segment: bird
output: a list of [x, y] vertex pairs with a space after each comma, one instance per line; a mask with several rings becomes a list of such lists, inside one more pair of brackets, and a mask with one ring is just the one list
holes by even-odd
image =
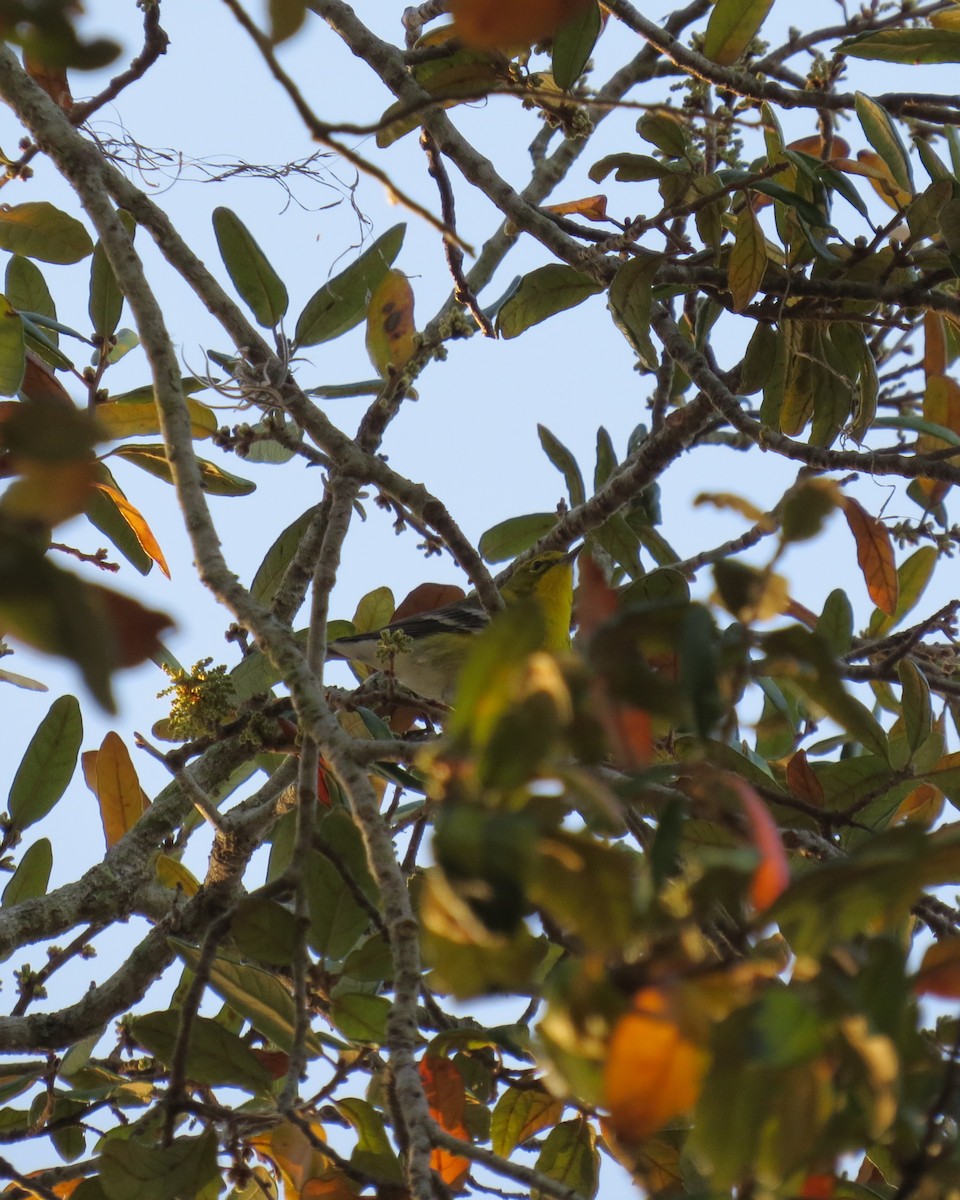
[[[434, 610], [415, 615], [365, 633], [339, 638], [327, 646], [327, 659], [350, 660], [383, 671], [385, 659], [393, 658], [391, 668], [398, 682], [423, 698], [449, 705], [454, 701], [459, 673], [469, 653], [472, 637], [484, 630], [490, 621], [475, 592], [466, 597]], [[500, 590], [506, 608], [530, 600], [538, 605], [544, 621], [541, 649], [557, 653], [569, 648], [573, 591], [573, 562], [581, 547], [568, 551], [551, 550], [540, 552], [518, 566]], [[398, 647], [394, 656], [383, 651], [392, 643]]]

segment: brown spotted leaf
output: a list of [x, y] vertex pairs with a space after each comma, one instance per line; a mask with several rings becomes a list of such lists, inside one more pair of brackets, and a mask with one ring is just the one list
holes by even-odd
[[405, 366], [416, 350], [414, 315], [414, 294], [407, 277], [399, 270], [390, 270], [371, 295], [367, 312], [366, 344], [371, 361], [381, 376], [386, 377]]

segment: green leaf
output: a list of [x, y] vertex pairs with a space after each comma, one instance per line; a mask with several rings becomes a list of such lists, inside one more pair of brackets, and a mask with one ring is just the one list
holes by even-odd
[[82, 739], [82, 720], [79, 704], [75, 697], [67, 695], [55, 700], [31, 740], [12, 783], [7, 806], [13, 824], [22, 831], [47, 815], [62, 797], [74, 773]]
[[851, 603], [845, 591], [839, 588], [833, 590], [828, 596], [814, 632], [825, 641], [834, 657], [840, 657], [851, 648], [853, 631], [853, 612]]
[[[259, 1032], [286, 1052], [290, 1052], [294, 1044], [296, 1017], [294, 1001], [289, 991], [270, 973], [221, 955], [216, 957], [209, 972], [209, 984], [227, 1003]], [[200, 960], [199, 949], [172, 937], [169, 942], [180, 957], [191, 970], [196, 971]], [[316, 1057], [322, 1053], [321, 1038], [309, 1031], [304, 1043], [309, 1056]]]
[[317, 345], [341, 336], [365, 319], [370, 295], [386, 275], [397, 256], [403, 243], [406, 226], [401, 223], [387, 231], [349, 267], [318, 290], [307, 303], [297, 322], [294, 341], [297, 347]]
[[912, 193], [913, 189], [912, 171], [904, 144], [893, 120], [884, 108], [865, 94], [858, 92], [855, 98], [857, 116], [868, 140], [889, 168], [894, 179], [899, 186]]
[[379, 587], [366, 594], [359, 602], [353, 617], [353, 623], [356, 633], [368, 633], [378, 630], [389, 623], [397, 606], [392, 591], [387, 587]]
[[349, 954], [343, 964], [342, 975], [359, 982], [368, 982], [383, 983], [392, 979], [394, 970], [392, 952], [389, 944], [381, 934], [376, 933], [358, 944]]
[[[114, 334], [121, 316], [124, 300], [124, 296], [117, 283], [114, 273], [101, 242], [97, 242], [92, 258], [88, 312], [94, 331], [105, 340]], [[117, 217], [132, 238], [136, 228], [136, 222], [130, 213], [120, 209]]]
[[319, 506], [314, 506], [307, 510], [281, 532], [269, 549], [255, 575], [251, 587], [251, 596], [260, 603], [266, 605], [271, 603], [280, 585], [287, 568], [295, 556], [304, 535], [316, 516]]
[[930, 688], [924, 675], [910, 659], [902, 659], [898, 665], [898, 673], [902, 687], [901, 702], [907, 744], [912, 754], [917, 751], [933, 730], [933, 721]]
[[853, 57], [905, 64], [960, 63], [960, 32], [920, 27], [882, 30], [864, 33], [845, 40], [837, 48], [837, 52]]
[[910, 431], [935, 437], [950, 445], [960, 447], [960, 435], [945, 426], [927, 420], [915, 414], [905, 414], [879, 418], [872, 423], [874, 428], [906, 429]]
[[307, 7], [306, 0], [270, 0], [268, 9], [270, 25], [269, 37], [272, 44], [276, 45], [288, 39], [298, 32], [302, 26], [306, 17]]
[[[11, 304], [19, 311], [56, 320], [56, 308], [43, 275], [39, 268], [29, 259], [15, 254], [8, 262], [6, 270], [4, 291]], [[58, 344], [58, 330], [51, 330], [49, 335], [54, 344]]]
[[[211, 461], [198, 458], [197, 463], [200, 473], [201, 485], [204, 491], [211, 495], [230, 496], [247, 496], [257, 489], [255, 483], [231, 473]], [[150, 474], [168, 483], [173, 483], [173, 477], [163, 444], [138, 444], [118, 447], [111, 452], [111, 456], [122, 458]]]
[[882, 637], [889, 633], [915, 608], [931, 579], [938, 560], [938, 550], [932, 546], [923, 546], [901, 564], [897, 571], [898, 581], [898, 600], [894, 614], [890, 616], [876, 609], [871, 617], [867, 631], [869, 637]]
[[77, 220], [45, 201], [23, 203], [0, 211], [0, 249], [50, 263], [71, 264], [81, 260], [93, 252], [93, 243], [84, 226]]
[[641, 365], [649, 372], [657, 368], [659, 359], [650, 335], [650, 318], [653, 282], [662, 261], [658, 255], [644, 255], [630, 260], [619, 267], [609, 290], [608, 306], [615, 323], [639, 357]]
[[216, 1135], [209, 1131], [198, 1138], [177, 1137], [169, 1146], [163, 1147], [143, 1144], [132, 1137], [103, 1139], [99, 1160], [99, 1179], [108, 1200], [180, 1200], [197, 1197], [207, 1185], [219, 1177]]
[[595, 183], [602, 182], [612, 171], [616, 171], [615, 180], [623, 182], [643, 182], [654, 179], [661, 179], [677, 175], [677, 168], [651, 156], [623, 152], [609, 155], [597, 161], [590, 169], [587, 176]]
[[332, 1022], [342, 1035], [351, 1041], [380, 1045], [385, 1041], [387, 1024], [392, 1003], [385, 997], [355, 992], [347, 992], [334, 995], [331, 1005], [330, 1014]]
[[[596, 1135], [589, 1121], [578, 1117], [555, 1126], [546, 1139], [536, 1161], [535, 1168], [551, 1179], [566, 1186], [582, 1197], [591, 1198], [596, 1194], [599, 1180], [599, 1154], [596, 1147]], [[535, 1189], [531, 1193], [531, 1200], [539, 1200], [546, 1195]]]
[[383, 1116], [367, 1101], [355, 1098], [346, 1098], [335, 1101], [337, 1110], [353, 1127], [357, 1134], [357, 1144], [351, 1156], [351, 1165], [383, 1184], [404, 1185], [404, 1172], [397, 1155], [389, 1141]]
[[490, 528], [482, 535], [478, 543], [478, 550], [487, 563], [495, 563], [512, 560], [524, 551], [528, 549], [553, 528], [557, 520], [556, 513], [535, 513], [509, 518]]
[[340, 959], [345, 957], [368, 931], [371, 919], [369, 911], [358, 903], [353, 891], [336, 866], [321, 854], [311, 853], [309, 860], [306, 888], [311, 917], [309, 939], [311, 947], [325, 958]]
[[[130, 437], [160, 433], [160, 422], [157, 408], [152, 396], [146, 400], [115, 397], [98, 405], [96, 411], [97, 420], [104, 429], [109, 439], [121, 440]], [[210, 437], [218, 428], [217, 416], [211, 409], [191, 397], [187, 397], [185, 402], [190, 417], [192, 438], [199, 440]]]
[[258, 896], [249, 896], [239, 900], [231, 923], [230, 932], [237, 949], [244, 959], [279, 966], [289, 966], [294, 959], [297, 942], [297, 928], [295, 916], [282, 905]]
[[0, 907], [9, 908], [24, 900], [45, 896], [48, 887], [53, 861], [52, 847], [48, 839], [41, 838], [26, 850], [12, 877], [7, 884], [0, 900]]
[[[185, 1063], [187, 1078], [210, 1086], [231, 1085], [255, 1092], [268, 1091], [272, 1084], [271, 1076], [247, 1045], [235, 1034], [229, 1031], [218, 1021], [196, 1015], [191, 1024]], [[180, 1032], [180, 1013], [176, 1008], [135, 1017], [129, 1027], [133, 1040], [162, 1062], [170, 1065], [174, 1060]]]
[[543, 424], [537, 424], [538, 434], [542, 448], [550, 461], [565, 478], [571, 505], [577, 507], [585, 502], [585, 490], [581, 472], [574, 456]]
[[215, 233], [222, 258], [237, 291], [251, 310], [259, 324], [267, 328], [275, 328], [287, 311], [288, 297], [286, 288], [246, 226], [229, 208], [217, 207], [212, 216]]
[[717, 0], [710, 15], [705, 35], [703, 54], [720, 65], [730, 65], [737, 61], [752, 41], [772, 7], [773, 0]]
[[560, 312], [576, 306], [604, 289], [590, 277], [566, 264], [553, 263], [539, 268], [523, 277], [518, 288], [503, 305], [497, 317], [497, 328], [501, 336], [507, 339], [515, 338], [529, 328]]
[[552, 75], [557, 86], [565, 90], [571, 89], [580, 77], [592, 53], [602, 26], [599, 4], [591, 3], [577, 11], [573, 18], [560, 27], [554, 35], [552, 50]]
[[23, 381], [25, 366], [24, 322], [19, 313], [5, 296], [0, 296], [0, 395], [13, 396], [17, 394]]

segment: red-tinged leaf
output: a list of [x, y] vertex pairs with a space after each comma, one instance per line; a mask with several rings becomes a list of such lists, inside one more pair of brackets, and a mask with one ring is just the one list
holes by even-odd
[[831, 1174], [809, 1174], [804, 1180], [799, 1193], [802, 1200], [833, 1200], [836, 1189], [837, 1178]]
[[456, 22], [456, 34], [465, 44], [481, 49], [494, 49], [507, 50], [525, 47], [548, 38], [595, 0], [527, 0], [523, 3], [505, 3], [501, 0], [453, 0], [449, 8]]
[[791, 758], [787, 764], [786, 771], [786, 781], [791, 791], [798, 799], [821, 808], [824, 803], [824, 792], [819, 780], [809, 764], [805, 751], [800, 749]]
[[612, 1126], [619, 1137], [628, 1142], [643, 1141], [673, 1119], [690, 1111], [698, 1099], [707, 1062], [706, 1053], [681, 1029], [672, 995], [664, 987], [643, 988], [635, 997], [632, 1010], [620, 1018], [611, 1034], [604, 1071], [604, 1095]]
[[319, 805], [329, 809], [332, 805], [332, 800], [328, 782], [328, 769], [326, 763], [321, 757], [318, 764], [317, 781], [317, 798]]
[[371, 361], [383, 378], [403, 368], [416, 351], [416, 337], [414, 319], [414, 294], [406, 275], [397, 270], [390, 270], [371, 295], [367, 311], [366, 345]]
[[891, 615], [896, 611], [899, 586], [892, 540], [888, 531], [882, 523], [867, 512], [857, 501], [850, 497], [844, 497], [841, 506], [856, 543], [858, 563], [863, 574], [871, 601], [884, 613]]
[[943, 375], [947, 365], [947, 356], [944, 320], [940, 315], [929, 310], [924, 313], [924, 348], [923, 367], [926, 378]]
[[[420, 1061], [419, 1070], [432, 1120], [454, 1136], [466, 1141], [470, 1139], [464, 1123], [466, 1096], [464, 1081], [457, 1066], [446, 1058], [428, 1054]], [[470, 1169], [470, 1160], [439, 1147], [432, 1150], [431, 1167], [448, 1186], [455, 1190], [463, 1186]]]
[[736, 792], [741, 800], [750, 830], [752, 843], [760, 855], [760, 862], [754, 873], [750, 890], [750, 900], [756, 910], [762, 912], [769, 908], [786, 889], [790, 881], [790, 871], [779, 829], [763, 800], [746, 781], [731, 773], [724, 773], [724, 782]]
[[601, 718], [615, 758], [622, 767], [629, 770], [639, 770], [653, 761], [653, 743], [652, 720], [649, 712], [638, 708], [611, 704], [609, 713], [602, 713]]
[[607, 220], [607, 195], [600, 194], [581, 199], [553, 205], [544, 206], [544, 210], [558, 215], [576, 215], [595, 222], [602, 222]]
[[554, 1125], [561, 1120], [566, 1103], [538, 1086], [529, 1088], [511, 1087], [503, 1092], [494, 1109], [491, 1125], [491, 1139], [494, 1152], [502, 1157], [509, 1157], [515, 1148], [522, 1145], [540, 1131]]
[[253, 1054], [274, 1080], [282, 1079], [287, 1073], [289, 1066], [289, 1055], [279, 1050], [268, 1050], [260, 1048], [250, 1048]]
[[96, 487], [108, 496], [118, 510], [125, 523], [129, 526], [144, 552], [153, 560], [169, 580], [170, 572], [160, 546], [143, 516], [120, 492], [106, 484], [97, 483]]
[[51, 368], [28, 349], [25, 356], [25, 367], [20, 389], [22, 395], [35, 402], [47, 402], [52, 401], [68, 409], [73, 409], [73, 403], [68, 393]]
[[446, 605], [464, 599], [465, 591], [457, 585], [426, 582], [417, 586], [402, 600], [393, 613], [392, 621], [400, 621], [427, 612], [431, 612]]
[[88, 590], [105, 611], [107, 621], [114, 637], [114, 646], [116, 653], [116, 666], [127, 667], [136, 665], [157, 654], [161, 649], [159, 634], [174, 625], [173, 620], [165, 613], [145, 608], [137, 601], [113, 590], [94, 585], [88, 585]]
[[601, 568], [589, 555], [581, 555], [579, 561], [579, 585], [577, 593], [576, 625], [584, 638], [590, 638], [602, 624], [617, 612], [619, 603], [616, 591], [607, 582]]
[[951, 937], [932, 943], [926, 951], [913, 984], [914, 991], [921, 995], [932, 995], [947, 999], [960, 999], [960, 937]]
[[98, 800], [107, 848], [111, 848], [132, 828], [143, 814], [148, 804], [127, 748], [117, 734], [110, 730], [105, 737], [98, 752], [86, 752], [81, 758], [85, 779]]

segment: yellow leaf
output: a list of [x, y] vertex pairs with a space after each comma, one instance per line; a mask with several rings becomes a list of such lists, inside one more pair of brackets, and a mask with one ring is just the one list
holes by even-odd
[[[106, 439], [115, 440], [135, 436], [157, 434], [161, 432], [157, 406], [151, 401], [107, 401], [96, 406], [97, 421], [104, 427]], [[187, 396], [185, 402], [190, 416], [192, 437], [197, 440], [208, 438], [218, 429], [217, 416], [210, 408]]]
[[924, 353], [923, 364], [924, 372], [927, 377], [943, 375], [947, 365], [947, 357], [944, 319], [939, 314], [928, 310], [924, 315]]
[[707, 1062], [706, 1052], [685, 1034], [677, 1020], [672, 996], [663, 988], [650, 987], [641, 990], [634, 998], [633, 1009], [620, 1018], [610, 1039], [604, 1073], [604, 1091], [611, 1124], [618, 1135], [628, 1141], [641, 1141], [655, 1133], [671, 1120], [690, 1111], [698, 1099]]
[[741, 312], [748, 307], [760, 287], [767, 265], [767, 250], [766, 241], [761, 225], [749, 203], [747, 203], [737, 218], [734, 244], [730, 253], [728, 267], [728, 285], [734, 311]]
[[544, 210], [559, 215], [578, 215], [595, 222], [601, 222], [607, 220], [607, 196], [602, 194], [553, 205], [544, 206]]
[[94, 485], [109, 497], [116, 506], [122, 518], [130, 528], [144, 552], [154, 561], [165, 575], [170, 579], [170, 572], [163, 553], [150, 528], [140, 512], [118, 491], [109, 485], [98, 483]]
[[899, 586], [892, 540], [885, 526], [870, 514], [856, 500], [844, 496], [841, 506], [856, 543], [858, 563], [864, 576], [870, 598], [883, 613], [891, 616], [896, 610]]
[[949, 31], [960, 32], [960, 8], [955, 7], [944, 12], [934, 13], [929, 16], [929, 22], [935, 28]]
[[415, 352], [416, 344], [413, 291], [406, 276], [398, 270], [390, 270], [373, 292], [368, 305], [366, 343], [370, 358], [378, 372], [385, 377], [405, 366]]
[[81, 757], [86, 782], [98, 799], [107, 848], [112, 847], [134, 826], [149, 804], [140, 784], [136, 771], [126, 747], [118, 735], [111, 730], [105, 737], [98, 752], [87, 752]]
[[868, 178], [875, 191], [888, 206], [896, 210], [906, 208], [913, 199], [912, 194], [897, 183], [885, 161], [877, 154], [871, 151], [861, 150], [857, 156], [857, 160], [843, 158], [832, 160], [832, 165], [845, 173], [858, 175]]
[[172, 890], [180, 889], [188, 898], [196, 895], [200, 888], [200, 883], [188, 868], [177, 860], [166, 854], [159, 854], [156, 863], [156, 874], [163, 886]]
[[733, 493], [723, 492], [719, 493], [699, 493], [693, 502], [697, 506], [709, 504], [720, 509], [731, 509], [739, 513], [751, 522], [756, 523], [763, 521], [766, 515], [763, 511], [751, 502]]

